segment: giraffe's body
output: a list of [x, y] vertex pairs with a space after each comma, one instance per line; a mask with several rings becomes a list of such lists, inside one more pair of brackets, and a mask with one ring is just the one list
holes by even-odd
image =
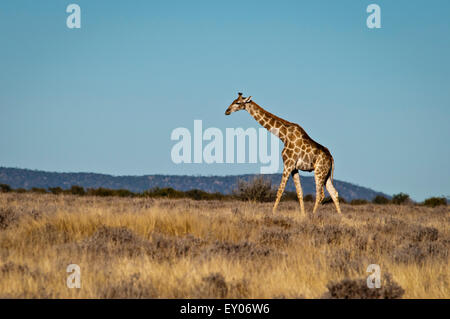
[[316, 200], [313, 212], [314, 214], [324, 197], [323, 188], [325, 184], [327, 189], [330, 194], [338, 212], [341, 213], [338, 198], [338, 194], [332, 183], [332, 178], [334, 162], [330, 152], [327, 148], [314, 141], [308, 135], [299, 125], [280, 118], [268, 112], [251, 100], [251, 97], [244, 98], [240, 92], [238, 98], [230, 105], [225, 114], [228, 115], [235, 111], [246, 109], [253, 118], [264, 127], [279, 137], [285, 145], [282, 154], [284, 166], [282, 177], [273, 210], [275, 211], [278, 205], [285, 188], [288, 177], [292, 174], [302, 213], [305, 214], [303, 199], [303, 195], [298, 170], [307, 171], [314, 171], [315, 175], [316, 189]]

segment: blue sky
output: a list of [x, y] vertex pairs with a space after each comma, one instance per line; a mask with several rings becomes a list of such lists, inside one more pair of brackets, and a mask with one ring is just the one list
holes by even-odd
[[[417, 201], [434, 195], [450, 195], [450, 125], [450, 1], [437, 1], [139, 1], [0, 1], [0, 166], [71, 172], [97, 172], [118, 175], [162, 174], [221, 175], [259, 172], [260, 164], [174, 164], [169, 155], [175, 142], [170, 140], [171, 131], [179, 126], [193, 130], [193, 121], [201, 118], [204, 127], [259, 127], [248, 114], [242, 112], [226, 117], [224, 112], [239, 90], [253, 97], [255, 102], [281, 117], [301, 125], [311, 137], [331, 150], [335, 160], [335, 178], [355, 183], [388, 193], [407, 192]], [[66, 8], [71, 2], [81, 6], [82, 28], [76, 30], [66, 28]], [[381, 6], [382, 29], [368, 29], [366, 8], [371, 2]]]

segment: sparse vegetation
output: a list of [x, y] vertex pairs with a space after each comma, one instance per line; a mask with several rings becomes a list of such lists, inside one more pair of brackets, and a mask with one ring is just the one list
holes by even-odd
[[[147, 196], [115, 197], [91, 196], [88, 189], [85, 195], [23, 193], [9, 192], [0, 194], [0, 298], [314, 298], [446, 298], [450, 296], [448, 265], [449, 261], [448, 246], [450, 241], [449, 206], [440, 205], [433, 208], [422, 205], [401, 206], [388, 204], [382, 206], [369, 203], [361, 205], [342, 204], [343, 217], [338, 216], [331, 205], [321, 206], [315, 218], [302, 218], [296, 201], [283, 201], [276, 215], [271, 214], [272, 203], [259, 203], [231, 200], [197, 200]], [[380, 264], [382, 275], [382, 288], [368, 290], [365, 285], [366, 267], [373, 263]], [[67, 276], [66, 266], [73, 263], [80, 265], [82, 289], [68, 289], [65, 284]], [[306, 210], [311, 212], [313, 203], [306, 201]]]
[[271, 181], [267, 180], [262, 176], [259, 176], [248, 182], [241, 180], [238, 181], [237, 188], [235, 192], [236, 197], [242, 200], [256, 202], [267, 202], [275, 200], [276, 194], [276, 190], [272, 188]]
[[69, 190], [68, 192], [71, 194], [76, 195], [85, 195], [85, 191], [84, 188], [76, 185], [73, 185]]
[[6, 193], [11, 191], [12, 190], [10, 186], [6, 184], [0, 184], [0, 192]]
[[58, 195], [63, 193], [64, 192], [62, 188], [60, 187], [52, 187], [54, 188], [49, 188], [49, 191], [53, 194]]
[[377, 195], [372, 201], [372, 203], [376, 204], [383, 205], [390, 203], [390, 200], [387, 198], [381, 195]]
[[43, 188], [41, 188], [33, 187], [31, 190], [31, 192], [40, 194], [44, 194], [47, 193], [47, 190]]
[[330, 282], [327, 286], [328, 292], [322, 298], [341, 299], [399, 299], [403, 296], [405, 292], [403, 288], [393, 281], [391, 276], [389, 273], [385, 273], [381, 287], [377, 289], [370, 289], [367, 285], [366, 279], [345, 279], [339, 282]]
[[368, 203], [368, 201], [363, 199], [354, 199], [349, 203], [352, 205], [363, 205]]
[[447, 205], [447, 199], [444, 197], [433, 197], [426, 199], [423, 204], [426, 206], [431, 207], [435, 207], [441, 205]]
[[[250, 182], [256, 175], [204, 176], [182, 176], [160, 175], [130, 176], [112, 176], [103, 174], [89, 173], [56, 173], [32, 170], [0, 167], [0, 174], [1, 178], [0, 183], [8, 184], [13, 188], [28, 188], [32, 186], [46, 189], [50, 188], [61, 187], [66, 190], [73, 185], [83, 186], [86, 191], [89, 189], [96, 189], [101, 186], [106, 189], [126, 189], [136, 194], [141, 194], [145, 191], [158, 187], [175, 189], [181, 191], [191, 190], [196, 188], [211, 194], [218, 192], [225, 194], [230, 194], [235, 189], [239, 179]], [[368, 200], [372, 200], [377, 195], [384, 195], [370, 189], [341, 181], [336, 180], [336, 186], [339, 192], [340, 198], [344, 198], [348, 201], [359, 198]], [[304, 195], [310, 194], [315, 197], [315, 184], [313, 176], [302, 176], [301, 181]], [[270, 181], [272, 185], [277, 188], [281, 179], [281, 174], [264, 174], [264, 178]], [[286, 186], [286, 191], [292, 193], [292, 199], [295, 199], [295, 186], [291, 179]], [[286, 200], [290, 200], [288, 194], [285, 194]]]
[[401, 193], [393, 195], [392, 199], [392, 203], [397, 205], [404, 204], [410, 201], [409, 195], [404, 193]]

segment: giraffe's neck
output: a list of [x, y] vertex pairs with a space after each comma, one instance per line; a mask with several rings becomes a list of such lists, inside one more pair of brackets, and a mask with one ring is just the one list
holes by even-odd
[[276, 134], [286, 144], [287, 134], [287, 127], [293, 124], [276, 116], [265, 110], [253, 101], [247, 105], [246, 109], [251, 116], [260, 124], [265, 128], [275, 134], [275, 130], [275, 129], [279, 131]]

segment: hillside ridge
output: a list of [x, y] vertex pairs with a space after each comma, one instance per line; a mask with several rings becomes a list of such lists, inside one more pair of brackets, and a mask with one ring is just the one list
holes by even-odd
[[[0, 167], [0, 183], [9, 185], [13, 188], [19, 188], [30, 189], [33, 187], [43, 188], [56, 187], [67, 189], [73, 185], [77, 185], [86, 188], [94, 188], [127, 189], [133, 192], [141, 192], [153, 188], [158, 187], [162, 188], [169, 187], [182, 191], [194, 189], [198, 189], [212, 193], [217, 192], [225, 194], [231, 193], [236, 187], [238, 179], [246, 180], [250, 180], [259, 174], [251, 174], [220, 176], [163, 175], [158, 174], [135, 176], [127, 175], [119, 176], [97, 173], [71, 173], [51, 172], [18, 168], [14, 168]], [[338, 191], [340, 196], [347, 200], [358, 199], [372, 200], [375, 196], [380, 195], [390, 198], [391, 196], [368, 188], [347, 182], [334, 179], [335, 186]], [[315, 194], [315, 185], [313, 176], [302, 176], [301, 181], [304, 194]], [[271, 181], [273, 187], [277, 188], [281, 179], [281, 174], [266, 174], [265, 177]], [[286, 191], [295, 191], [295, 187], [291, 178], [286, 187]]]

